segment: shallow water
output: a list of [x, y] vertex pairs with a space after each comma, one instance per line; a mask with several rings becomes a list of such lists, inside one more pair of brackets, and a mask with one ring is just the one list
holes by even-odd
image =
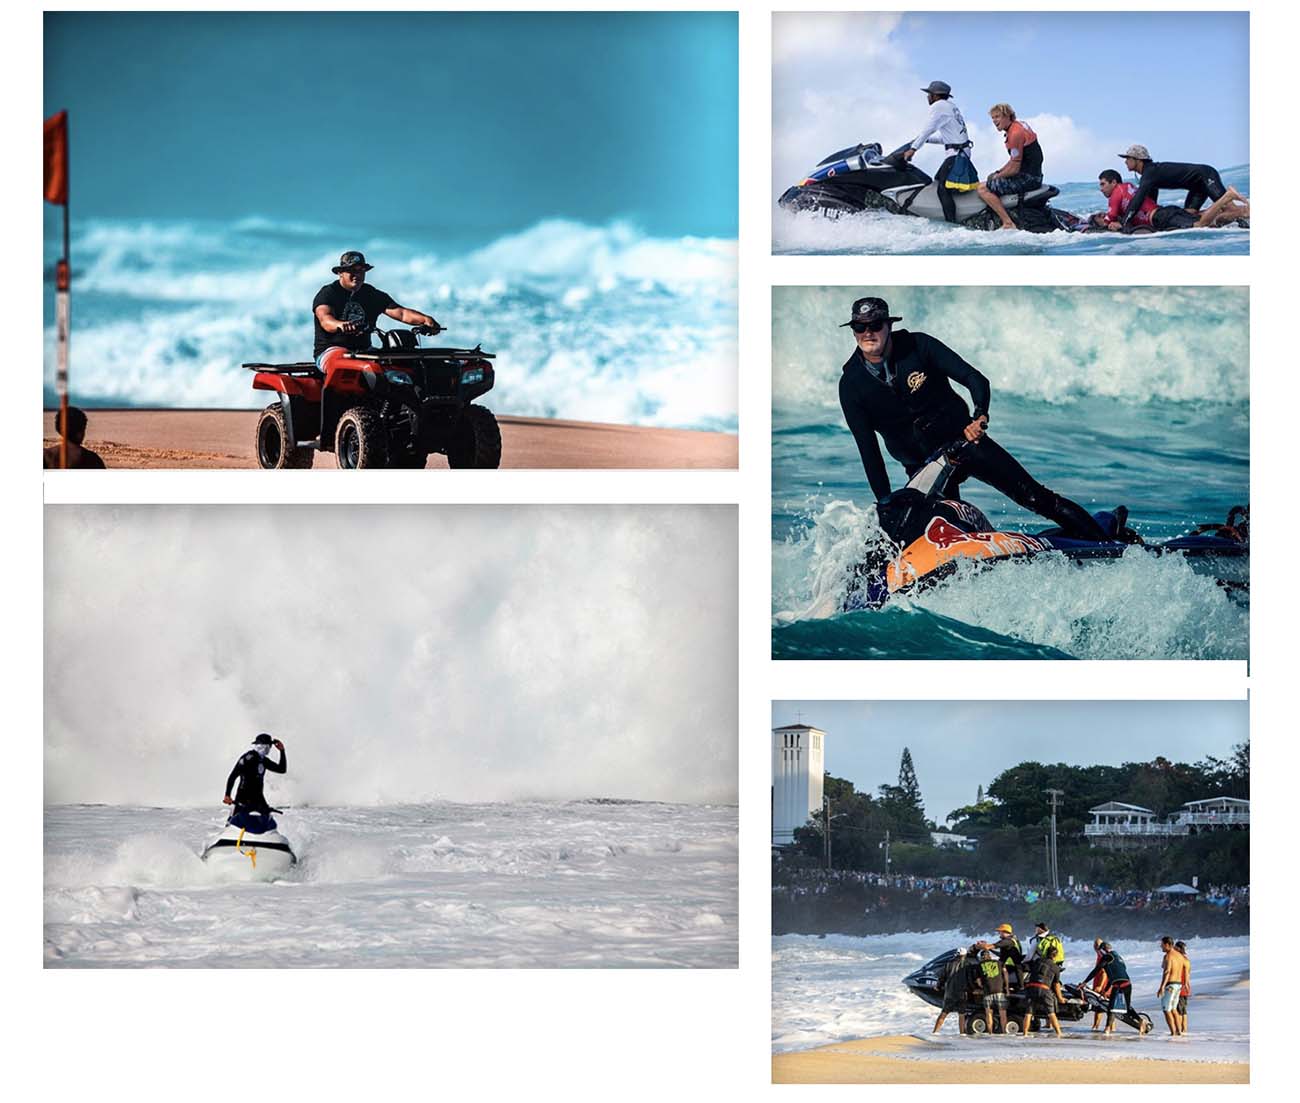
[[213, 810], [57, 805], [45, 813], [44, 950], [46, 966], [139, 967], [735, 967], [737, 963], [737, 814], [734, 806], [575, 801], [492, 804], [438, 803], [371, 808], [293, 808], [278, 819], [301, 861], [283, 881], [234, 884], [198, 858], [224, 819]]

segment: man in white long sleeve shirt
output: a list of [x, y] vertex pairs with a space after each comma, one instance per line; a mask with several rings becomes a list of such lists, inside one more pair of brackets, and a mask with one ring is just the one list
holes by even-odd
[[927, 93], [930, 113], [922, 130], [901, 155], [909, 162], [921, 147], [926, 143], [942, 144], [949, 154], [934, 176], [947, 222], [956, 222], [955, 200], [945, 184], [957, 154], [964, 151], [968, 154], [972, 145], [962, 114], [951, 98], [951, 87], [945, 82], [936, 80], [921, 90]]

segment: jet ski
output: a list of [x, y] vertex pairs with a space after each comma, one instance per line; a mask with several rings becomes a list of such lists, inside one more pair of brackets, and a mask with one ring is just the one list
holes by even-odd
[[[961, 952], [955, 948], [939, 955], [904, 978], [902, 984], [927, 1004], [942, 1009], [944, 1002], [944, 970]], [[1062, 982], [1061, 987], [1066, 999], [1058, 1002], [1057, 1019], [1062, 1023], [1078, 1021], [1091, 1012], [1107, 1013], [1109, 1001], [1092, 988]], [[1018, 1034], [1026, 1014], [1030, 1012], [1030, 1000], [1023, 990], [1014, 988], [1008, 993], [1007, 1034]], [[967, 1017], [967, 1033], [984, 1034], [987, 1028], [981, 999], [969, 995], [958, 1011]], [[1115, 1018], [1143, 1035], [1152, 1029], [1150, 1017], [1141, 1012], [1117, 1010]], [[1032, 1033], [1046, 1026], [1046, 1020], [1034, 1016], [1030, 1027]]]
[[[790, 211], [815, 211], [832, 217], [869, 210], [882, 210], [895, 215], [912, 215], [942, 221], [945, 217], [934, 179], [901, 156], [907, 145], [883, 156], [881, 144], [872, 142], [836, 151], [820, 162], [802, 182], [786, 190], [777, 204]], [[1032, 232], [1074, 231], [1087, 224], [1076, 216], [1048, 205], [1059, 193], [1059, 189], [1046, 185], [1022, 195], [1001, 197], [1010, 217], [1020, 229]], [[957, 223], [975, 230], [996, 230], [1001, 222], [974, 191], [954, 193]]]
[[1160, 543], [1146, 543], [1128, 526], [1126, 506], [1092, 515], [1111, 539], [1103, 542], [1072, 538], [1056, 527], [1034, 534], [997, 530], [980, 509], [949, 492], [964, 456], [979, 444], [960, 440], [937, 451], [903, 488], [876, 504], [881, 526], [892, 546], [872, 549], [855, 567], [839, 611], [880, 608], [893, 596], [922, 591], [954, 573], [964, 563], [993, 563], [1045, 554], [1059, 554], [1077, 562], [1120, 558], [1135, 546], [1153, 555], [1179, 554], [1199, 572], [1212, 574], [1221, 587], [1230, 592], [1248, 592], [1249, 550], [1249, 508], [1234, 506], [1224, 524], [1201, 525], [1188, 534]]
[[237, 807], [227, 821], [221, 833], [203, 851], [202, 860], [242, 878], [252, 880], [272, 880], [285, 875], [297, 861], [288, 839], [279, 832], [277, 822], [273, 816]]

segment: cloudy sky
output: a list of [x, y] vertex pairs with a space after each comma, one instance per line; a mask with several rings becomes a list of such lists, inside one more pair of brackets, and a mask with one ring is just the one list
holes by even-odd
[[1227, 758], [1233, 746], [1248, 739], [1248, 714], [1246, 701], [881, 701], [875, 702], [783, 701], [772, 704], [773, 727], [802, 722], [825, 730], [826, 769], [835, 776], [851, 780], [859, 791], [874, 793], [879, 785], [896, 783], [903, 747], [911, 750], [928, 817], [942, 825], [948, 813], [975, 800], [978, 785], [985, 786], [1004, 769], [1024, 761], [1080, 765], [1114, 765], [1163, 757], [1192, 763], [1208, 756]]
[[260, 730], [284, 740], [291, 772], [274, 790], [284, 803], [367, 804], [422, 800], [613, 797], [678, 801], [735, 801], [737, 792], [736, 510], [726, 507], [624, 507], [54, 506], [46, 508], [45, 793], [47, 803], [92, 802], [185, 806], [219, 801], [229, 767]]
[[[907, 13], [783, 13], [773, 19], [773, 185], [776, 194], [797, 182], [825, 155], [858, 142], [880, 141], [888, 152], [916, 136], [929, 110], [921, 88], [934, 79], [947, 81], [972, 133], [975, 166], [985, 176], [1005, 163], [1005, 145], [987, 118], [987, 108], [1006, 101], [1038, 132], [1044, 149], [1046, 177], [1055, 184], [1093, 180], [1102, 168], [1123, 169], [1115, 154], [1135, 141], [1147, 145], [1157, 159], [1212, 163], [1221, 168], [1249, 162], [1248, 16], [1239, 12], [990, 12]], [[929, 146], [916, 159], [931, 174], [943, 158], [940, 146]]]

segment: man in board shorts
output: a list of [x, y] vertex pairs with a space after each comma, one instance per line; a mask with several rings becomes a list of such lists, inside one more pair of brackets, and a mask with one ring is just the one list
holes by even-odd
[[1046, 1019], [1058, 1038], [1063, 1036], [1057, 1015], [1058, 1001], [1065, 999], [1060, 985], [1058, 965], [1049, 953], [1032, 959], [1029, 968], [1029, 977], [1023, 989], [1030, 999], [1029, 1008], [1025, 1013], [1022, 1025], [1022, 1034], [1030, 1033], [1031, 1020], [1035, 1017]]
[[979, 196], [1001, 221], [1001, 229], [1013, 230], [1017, 229], [999, 196], [1020, 195], [1043, 186], [1043, 155], [1037, 136], [1027, 124], [1017, 120], [1014, 109], [1007, 103], [993, 105], [989, 113], [996, 128], [1003, 133], [1009, 159], [1003, 167], [990, 175], [978, 189]]
[[1160, 942], [1164, 957], [1161, 981], [1157, 994], [1168, 1027], [1171, 1035], [1177, 1036], [1183, 1033], [1182, 1021], [1178, 1011], [1178, 1001], [1181, 994], [1185, 975], [1186, 959], [1175, 949], [1174, 940], [1169, 936], [1164, 936]]

